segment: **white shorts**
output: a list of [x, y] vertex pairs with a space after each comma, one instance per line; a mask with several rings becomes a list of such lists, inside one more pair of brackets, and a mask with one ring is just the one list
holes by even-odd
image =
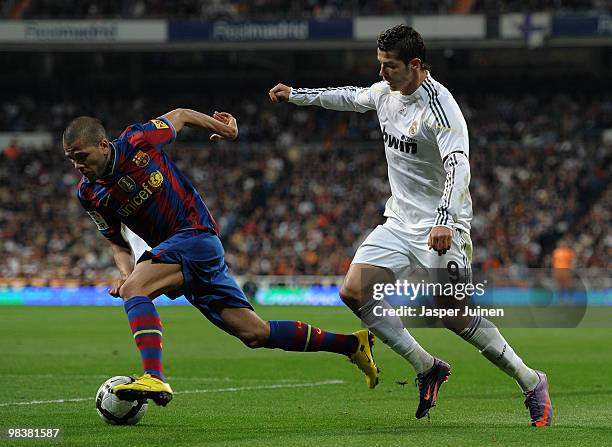
[[434, 269], [445, 269], [456, 268], [462, 271], [469, 271], [472, 257], [472, 243], [469, 233], [458, 229], [454, 229], [451, 249], [441, 256], [435, 251], [428, 248], [427, 243], [430, 230], [428, 229], [421, 233], [406, 232], [405, 225], [395, 218], [388, 218], [385, 224], [377, 226], [367, 237], [358, 249], [352, 262], [354, 264], [367, 264], [386, 268], [392, 271], [397, 278], [401, 278], [419, 269], [429, 270]]

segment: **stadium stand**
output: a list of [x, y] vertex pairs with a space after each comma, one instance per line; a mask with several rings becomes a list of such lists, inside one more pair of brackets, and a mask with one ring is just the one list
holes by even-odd
[[605, 0], [582, 0], [578, 1], [558, 0], [503, 1], [499, 0], [439, 0], [435, 1], [417, 0], [378, 0], [372, 1], [348, 0], [313, 0], [305, 2], [297, 2], [289, 0], [259, 0], [255, 1], [235, 0], [181, 0], [170, 3], [159, 0], [133, 0], [118, 2], [101, 1], [43, 0], [10, 0], [2, 3], [2, 17], [9, 18], [38, 19], [83, 19], [116, 18], [126, 19], [141, 18], [235, 19], [246, 18], [278, 18], [279, 10], [286, 17], [326, 19], [359, 15], [379, 15], [412, 14], [416, 11], [420, 14], [479, 13], [500, 13], [554, 10], [558, 12], [587, 11], [596, 11], [605, 12], [607, 7]]

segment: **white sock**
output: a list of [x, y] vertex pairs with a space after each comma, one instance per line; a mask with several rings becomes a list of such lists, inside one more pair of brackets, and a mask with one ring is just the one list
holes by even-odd
[[[421, 373], [430, 369], [433, 365], [434, 360], [432, 356], [419, 345], [419, 344], [405, 328], [403, 323], [399, 317], [386, 315], [380, 316], [384, 311], [394, 309], [384, 300], [376, 300], [372, 299], [360, 308], [356, 313], [366, 327], [377, 337], [386, 344], [394, 351], [407, 360], [414, 368], [417, 373]], [[375, 307], [377, 316], [374, 312]]]
[[513, 349], [503, 337], [496, 326], [488, 320], [479, 316], [475, 316], [467, 328], [462, 331], [459, 335], [471, 344], [479, 349], [484, 356], [495, 365], [507, 374], [516, 380], [523, 392], [532, 391], [538, 383], [539, 378], [535, 371], [525, 365], [522, 359], [515, 353]]

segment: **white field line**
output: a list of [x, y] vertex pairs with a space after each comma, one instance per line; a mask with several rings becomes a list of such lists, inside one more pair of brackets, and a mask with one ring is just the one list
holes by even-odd
[[326, 380], [324, 381], [305, 383], [294, 383], [262, 385], [256, 386], [234, 387], [218, 389], [202, 389], [179, 391], [173, 394], [197, 394], [206, 393], [229, 392], [260, 390], [270, 389], [291, 388], [316, 387], [319, 386], [344, 384], [346, 382], [342, 380]]
[[[221, 388], [213, 389], [200, 389], [180, 391], [174, 393], [175, 395], [184, 394], [194, 394], [215, 393], [232, 392], [265, 390], [287, 388], [293, 388], [316, 387], [320, 386], [344, 384], [344, 380], [332, 380], [304, 383], [281, 383], [266, 385], [238, 387]], [[68, 403], [90, 401], [94, 401], [93, 397], [85, 398], [58, 399], [54, 400], [39, 400], [16, 402], [8, 402], [0, 403], [0, 407], [33, 405], [59, 403]]]

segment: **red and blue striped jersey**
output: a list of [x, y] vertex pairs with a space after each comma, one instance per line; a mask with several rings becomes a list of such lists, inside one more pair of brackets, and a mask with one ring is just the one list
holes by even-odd
[[119, 238], [122, 222], [152, 247], [156, 246], [181, 230], [191, 229], [206, 230], [219, 234], [217, 225], [201, 197], [191, 182], [178, 168], [163, 150], [163, 146], [174, 141], [177, 133], [171, 123], [163, 117], [141, 124], [134, 124], [126, 128], [118, 139], [112, 140], [111, 149], [110, 172], [93, 182], [84, 177], [79, 182], [77, 195], [82, 205], [95, 222], [100, 232], [108, 239]]

